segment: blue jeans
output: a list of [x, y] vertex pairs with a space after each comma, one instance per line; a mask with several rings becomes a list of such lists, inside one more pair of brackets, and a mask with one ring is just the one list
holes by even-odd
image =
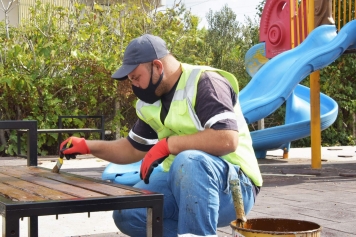
[[[255, 200], [253, 194], [251, 181], [241, 172], [239, 167], [230, 165], [222, 159], [197, 150], [187, 150], [177, 155], [173, 162], [169, 172], [159, 172], [150, 177], [148, 185], [142, 181], [136, 184], [134, 187], [164, 194], [163, 221], [163, 237], [176, 237], [185, 234], [193, 234], [197, 236], [216, 236], [216, 232], [218, 227], [228, 226], [232, 220], [236, 220], [236, 213], [234, 207], [231, 193], [229, 187], [228, 178], [240, 180], [245, 212], [246, 214], [252, 209]], [[146, 236], [146, 215], [147, 209], [141, 208], [139, 209], [132, 209], [118, 210], [113, 212], [113, 218], [116, 225], [120, 230], [124, 234], [135, 237], [142, 237]]]

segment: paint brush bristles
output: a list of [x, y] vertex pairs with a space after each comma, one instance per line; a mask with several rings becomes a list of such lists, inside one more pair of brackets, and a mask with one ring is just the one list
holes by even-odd
[[55, 166], [53, 167], [52, 172], [55, 173], [59, 173], [59, 171], [63, 163], [63, 159], [61, 156], [57, 161]]
[[[59, 173], [59, 171], [63, 163], [64, 154], [61, 152], [60, 151], [60, 156], [58, 160], [57, 161], [56, 165], [53, 167], [52, 172], [55, 173]], [[72, 139], [70, 139], [66, 145], [66, 148], [69, 148], [71, 144]]]

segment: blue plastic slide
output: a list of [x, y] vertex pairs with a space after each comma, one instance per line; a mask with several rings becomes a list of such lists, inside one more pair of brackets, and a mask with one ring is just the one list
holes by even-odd
[[[123, 165], [113, 164], [115, 163], [109, 163], [105, 169], [102, 174], [102, 179], [104, 180], [108, 180], [112, 182], [130, 186], [132, 186], [139, 182], [141, 180], [139, 174], [142, 161], [140, 161], [135, 163]], [[154, 169], [152, 173], [153, 174], [157, 172], [162, 172], [163, 168], [162, 169], [162, 165], [160, 165]]]
[[[306, 137], [310, 135], [310, 89], [302, 85], [298, 84], [288, 99], [286, 107], [286, 124], [279, 126], [264, 129], [251, 132], [255, 153], [257, 158], [265, 158], [268, 150], [283, 149], [285, 148], [289, 151], [290, 142], [296, 140]], [[338, 105], [333, 99], [321, 93], [320, 96], [321, 131], [330, 126], [336, 119], [338, 111]]]
[[[266, 117], [272, 113], [277, 109], [288, 99], [286, 110], [286, 124], [284, 125], [251, 132], [255, 151], [258, 158], [265, 158], [267, 150], [272, 150], [287, 147], [290, 142], [310, 135], [310, 89], [299, 85], [300, 81], [312, 72], [322, 68], [334, 62], [343, 52], [349, 48], [354, 48], [356, 44], [356, 19], [345, 25], [337, 35], [336, 31], [336, 27], [331, 25], [324, 25], [317, 28], [296, 48], [285, 52], [270, 60], [259, 69], [248, 84], [240, 93], [240, 101], [245, 118], [248, 123], [252, 123]], [[335, 101], [322, 93], [320, 98], [321, 108], [321, 129], [325, 129], [336, 120], [338, 107]], [[259, 43], [258, 47], [262, 47]]]
[[[248, 123], [252, 123], [266, 117], [272, 113], [277, 109], [288, 99], [286, 111], [286, 124], [284, 125], [251, 132], [255, 151], [258, 158], [264, 158], [267, 150], [279, 149], [285, 147], [291, 141], [299, 139], [310, 135], [310, 93], [309, 88], [299, 85], [300, 81], [314, 71], [322, 68], [330, 64], [341, 55], [347, 48], [355, 48], [356, 42], [356, 19], [345, 25], [337, 35], [335, 26], [324, 25], [317, 28], [296, 48], [285, 52], [268, 61], [264, 61], [262, 65], [255, 65], [259, 68], [252, 72], [254, 75], [250, 82], [240, 93], [240, 101], [245, 118]], [[110, 163], [104, 171], [102, 175], [102, 179], [128, 185], [133, 185], [140, 180], [139, 178], [140, 162], [127, 165], [118, 165]], [[322, 93], [320, 98], [321, 106], [321, 126], [324, 130], [336, 120], [338, 107], [335, 101]], [[161, 172], [163, 168], [159, 166], [153, 172]], [[255, 50], [261, 50], [262, 45], [256, 45]]]

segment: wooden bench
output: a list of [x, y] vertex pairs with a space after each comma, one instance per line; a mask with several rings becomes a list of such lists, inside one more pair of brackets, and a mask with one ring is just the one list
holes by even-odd
[[[104, 116], [102, 115], [92, 116], [80, 115], [78, 116], [59, 116], [58, 121], [58, 128], [56, 129], [37, 129], [37, 134], [40, 133], [58, 133], [58, 141], [61, 142], [62, 140], [62, 133], [68, 133], [72, 134], [77, 132], [94, 133], [100, 133], [100, 137], [103, 141], [105, 138]], [[100, 124], [101, 125], [96, 128], [63, 128], [63, 119], [92, 119], [90, 118], [96, 119], [100, 119]], [[28, 129], [24, 128], [25, 129], [21, 129], [17, 130], [17, 150], [18, 156], [23, 157], [25, 156], [21, 154], [21, 136], [23, 133], [27, 133]], [[37, 138], [36, 136], [36, 140], [37, 142]]]
[[[147, 232], [146, 237], [163, 237], [163, 194], [156, 193], [127, 186], [111, 183], [105, 181], [63, 172], [58, 173], [54, 173], [49, 169], [33, 166], [18, 166], [0, 166], [0, 214], [2, 217], [2, 236], [12, 236], [16, 237], [25, 236], [26, 232], [20, 235], [20, 220], [24, 217], [28, 217], [28, 236], [33, 237], [39, 237], [38, 222], [38, 217], [43, 216], [65, 214], [108, 211], [135, 208], [146, 208]], [[19, 124], [5, 124], [17, 129]], [[37, 150], [37, 144], [33, 145], [32, 150]], [[55, 225], [54, 221], [46, 224]], [[47, 232], [46, 237], [52, 234]], [[10, 129], [7, 125], [5, 128]]]

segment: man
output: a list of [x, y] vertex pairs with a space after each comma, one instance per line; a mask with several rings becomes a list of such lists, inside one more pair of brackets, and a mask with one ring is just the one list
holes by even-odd
[[[133, 92], [139, 99], [135, 108], [139, 118], [131, 130], [128, 137], [113, 141], [95, 141], [72, 137], [72, 148], [64, 149], [68, 139], [61, 144], [62, 152], [70, 158], [75, 154], [90, 154], [116, 164], [125, 164], [137, 162], [144, 157], [140, 172], [141, 182], [137, 183], [134, 187], [164, 194], [164, 217], [163, 228], [164, 236], [216, 236], [217, 227], [227, 226], [232, 221], [237, 219], [229, 186], [229, 180], [234, 179], [239, 180], [242, 192], [245, 213], [250, 212], [262, 184], [262, 179], [252, 146], [251, 138], [238, 101], [238, 85], [235, 77], [230, 73], [209, 67], [188, 65], [180, 62], [167, 50], [165, 42], [159, 37], [147, 34], [131, 41], [124, 53], [123, 65], [111, 76], [116, 80], [131, 80]], [[129, 209], [127, 210], [114, 211], [113, 216], [115, 223], [122, 232], [130, 236], [139, 237], [146, 235], [146, 209]], [[162, 162], [164, 172], [156, 172], [151, 176], [153, 169]]]

